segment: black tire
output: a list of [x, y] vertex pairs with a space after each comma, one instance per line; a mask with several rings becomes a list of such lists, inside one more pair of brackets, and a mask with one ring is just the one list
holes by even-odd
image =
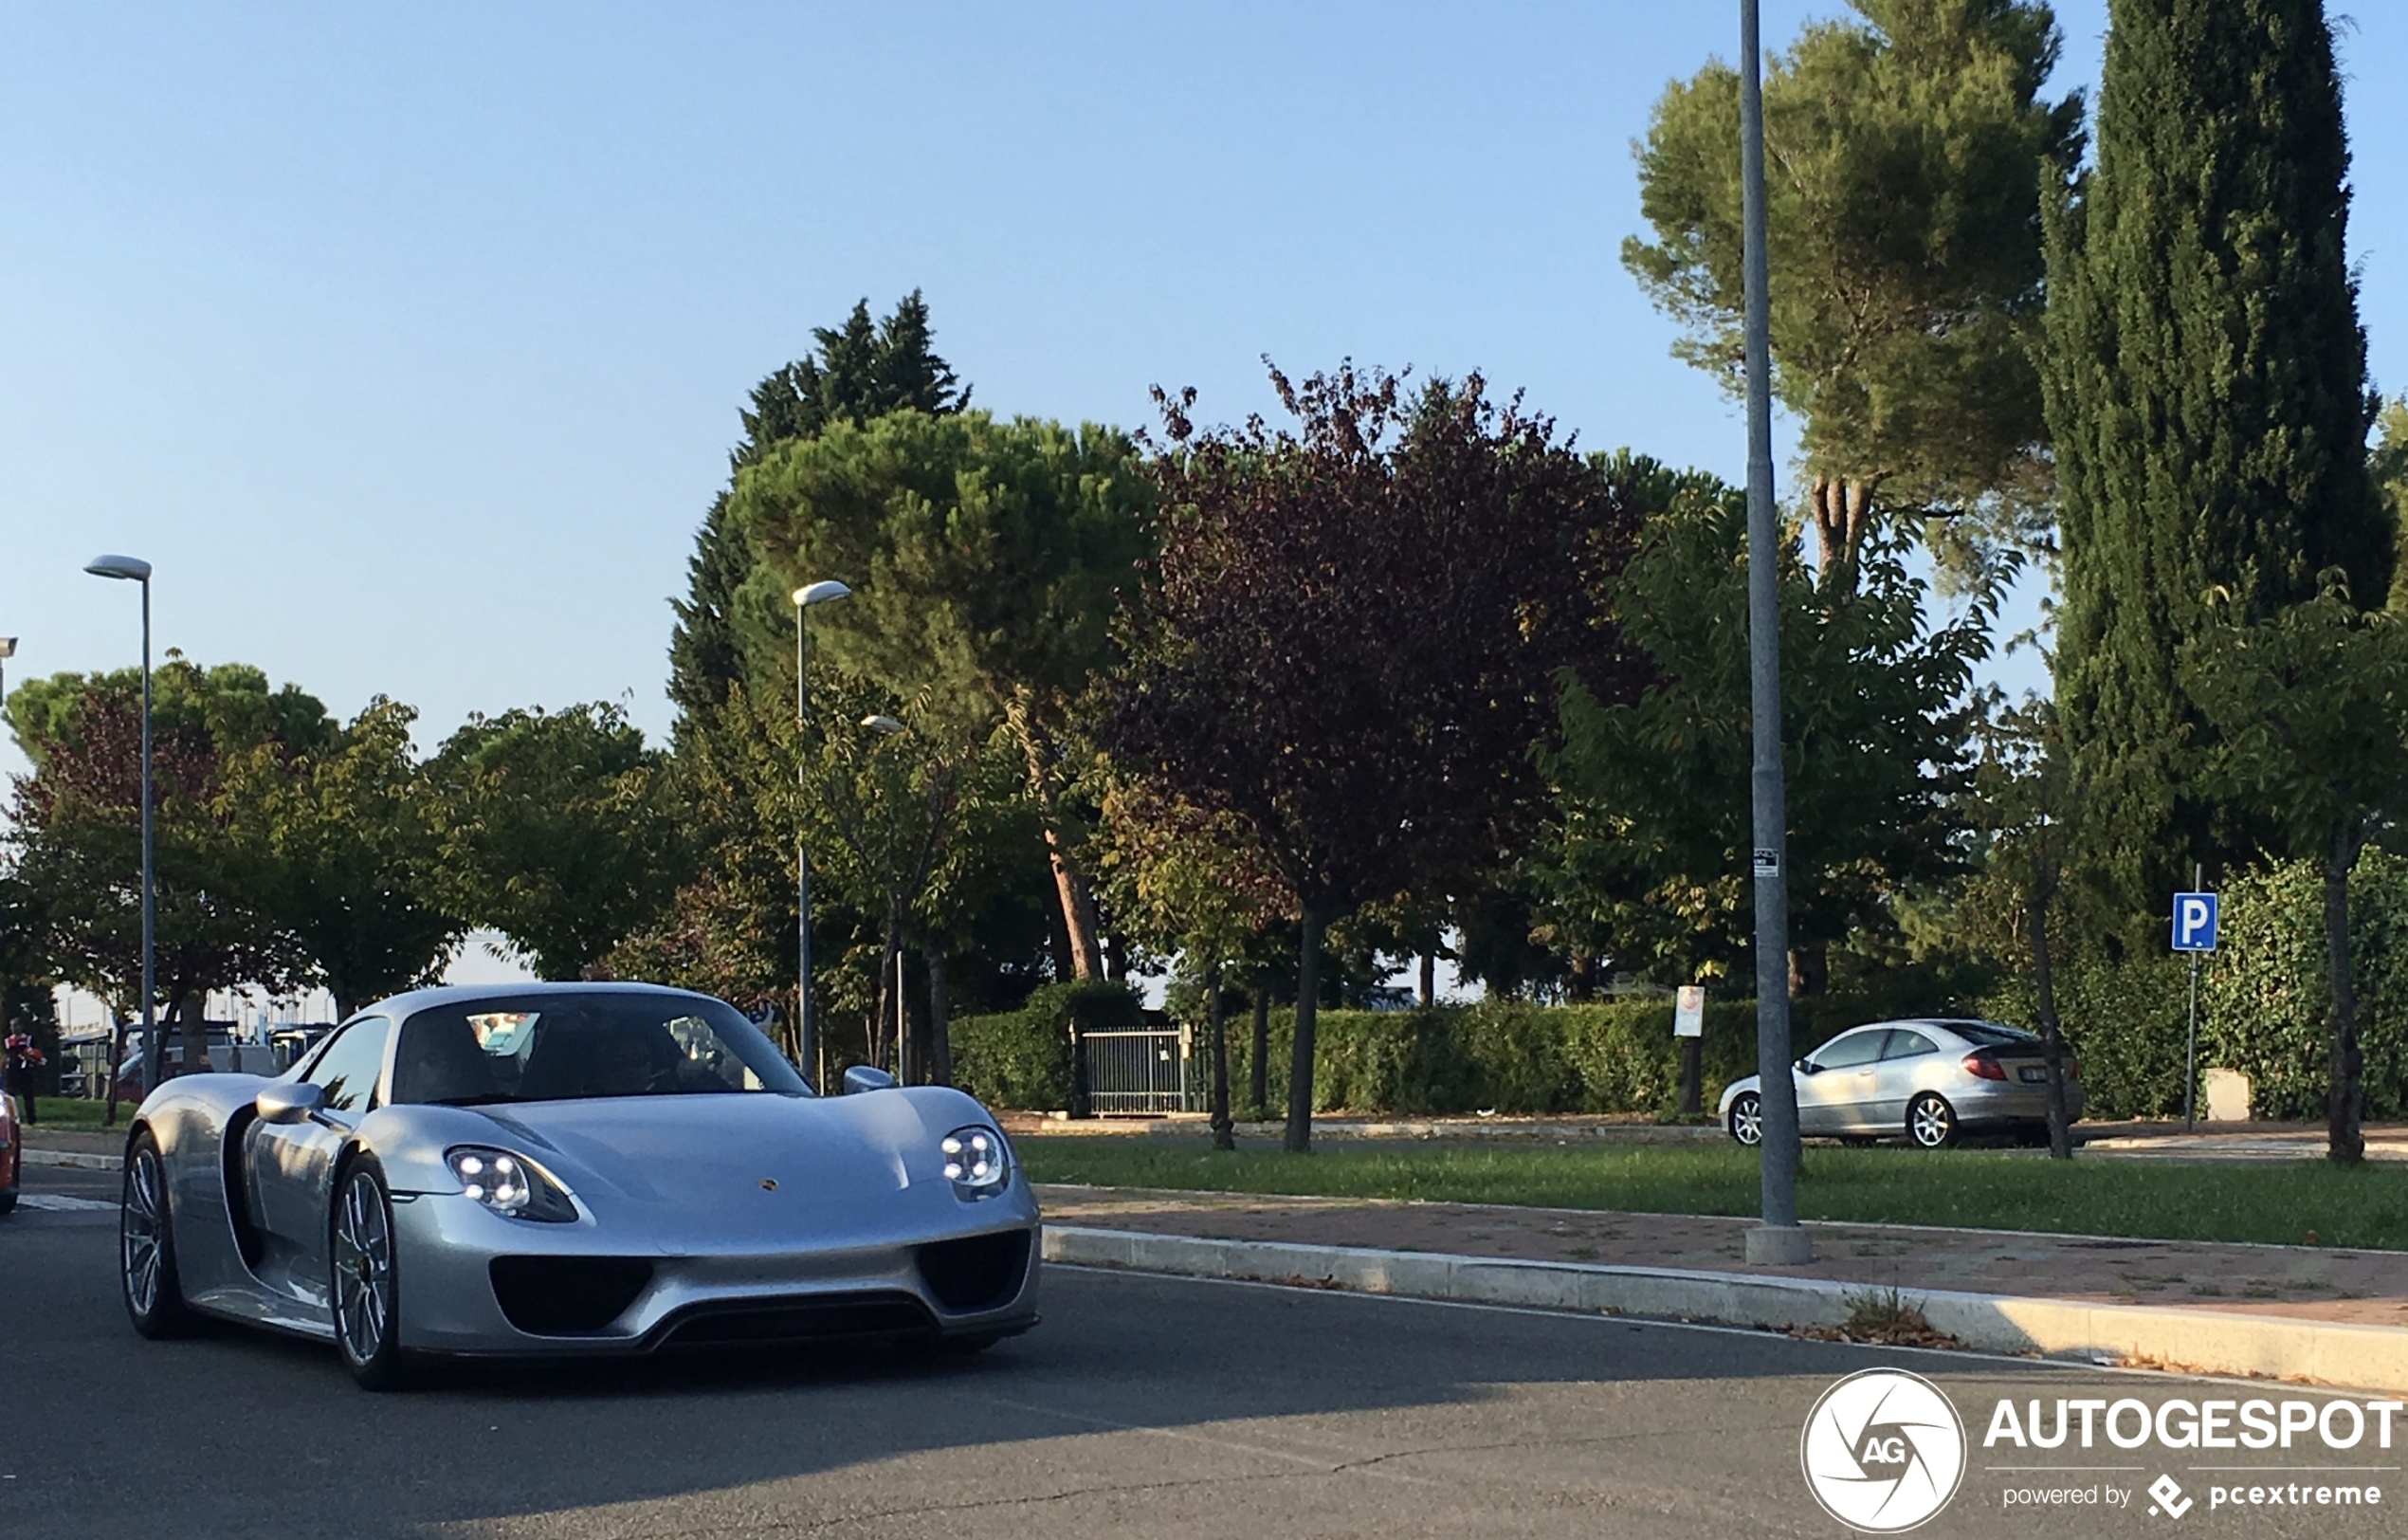
[[1725, 1120], [1726, 1130], [1736, 1142], [1746, 1147], [1756, 1147], [1761, 1144], [1761, 1110], [1760, 1096], [1755, 1091], [1740, 1093], [1732, 1103]]
[[414, 1362], [397, 1341], [400, 1299], [396, 1237], [390, 1194], [378, 1161], [364, 1154], [342, 1168], [328, 1219], [330, 1310], [337, 1348], [349, 1372], [361, 1388], [374, 1392], [404, 1388], [413, 1377]]
[[1959, 1125], [1952, 1106], [1939, 1093], [1926, 1091], [1914, 1097], [1907, 1109], [1906, 1127], [1909, 1142], [1919, 1149], [1939, 1150], [1952, 1147], [1960, 1138]]
[[161, 1340], [191, 1334], [200, 1322], [183, 1296], [175, 1256], [172, 1206], [163, 1155], [154, 1135], [146, 1128], [137, 1135], [126, 1158], [120, 1199], [120, 1277], [122, 1296], [134, 1329], [147, 1339]]
[[12, 1187], [4, 1191], [0, 1191], [0, 1215], [6, 1215], [13, 1212], [18, 1205], [19, 1189]]

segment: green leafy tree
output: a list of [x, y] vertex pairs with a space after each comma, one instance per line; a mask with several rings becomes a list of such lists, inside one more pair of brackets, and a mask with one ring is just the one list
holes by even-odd
[[2408, 562], [2397, 559], [2399, 552], [2408, 550], [2408, 395], [2399, 396], [2383, 409], [2379, 421], [2380, 439], [2369, 465], [2395, 530], [2395, 568], [2389, 608], [2408, 611]]
[[1085, 832], [1071, 788], [1082, 768], [1070, 756], [1072, 705], [1114, 658], [1110, 621], [1152, 545], [1153, 486], [1129, 439], [1108, 429], [995, 418], [978, 412], [936, 415], [907, 409], [863, 423], [834, 422], [815, 436], [789, 442], [739, 474], [731, 509], [762, 563], [747, 586], [743, 605], [755, 655], [792, 659], [792, 589], [806, 580], [841, 573], [855, 596], [813, 617], [813, 645], [837, 667], [915, 702], [948, 739], [968, 740], [999, 719], [1022, 753], [1027, 790], [1042, 819], [1077, 976], [1102, 973], [1097, 913], [1078, 852]]
[[[861, 681], [838, 678], [814, 688], [814, 719], [804, 741], [799, 822], [810, 834], [815, 871], [854, 911], [875, 918], [881, 932], [867, 1036], [874, 1056], [925, 1083], [951, 1084], [952, 1067], [944, 986], [946, 955], [974, 908], [997, 824], [1009, 824], [1018, 804], [1017, 753], [994, 725], [969, 730]], [[901, 1036], [886, 1036], [900, 1014], [895, 964], [916, 938], [929, 965], [930, 1004], [909, 1054]]]
[[[1633, 700], [1605, 702], [1577, 688], [1562, 700], [1562, 749], [1550, 760], [1560, 820], [1547, 877], [1563, 924], [1624, 963], [1659, 974], [1663, 982], [1743, 973], [1753, 940], [1748, 907], [1750, 738], [1748, 656], [1730, 640], [1747, 632], [1744, 497], [1712, 478], [1625, 455], [1603, 468], [1649, 517], [1639, 552], [1608, 589], [1627, 640], [1652, 663], [1654, 680]], [[1902, 536], [1878, 531], [1868, 541], [1855, 591], [1837, 597], [1811, 582], [1793, 541], [1779, 556], [1785, 765], [1789, 793], [1793, 993], [1820, 993], [1827, 981], [1829, 948], [1858, 932], [1887, 928], [1890, 894], [1953, 870], [1954, 795], [1963, 780], [1973, 668], [1987, 656], [1996, 592], [1985, 584], [1951, 621], [1934, 626], [1926, 616], [1927, 587], [1909, 571]]]
[[296, 746], [272, 739], [222, 758], [221, 781], [228, 833], [261, 865], [265, 907], [308, 955], [317, 981], [332, 993], [343, 1017], [375, 999], [433, 981], [457, 942], [463, 926], [437, 897], [439, 864], [431, 790], [411, 748], [409, 730], [417, 714], [411, 708], [379, 697], [330, 742]]
[[1116, 761], [1163, 798], [1238, 821], [1302, 922], [1286, 1146], [1310, 1148], [1315, 1030], [1324, 927], [1369, 902], [1455, 888], [1516, 841], [1542, 798], [1531, 748], [1553, 730], [1558, 672], [1568, 669], [1609, 701], [1636, 684], [1597, 593], [1629, 550], [1633, 522], [1607, 479], [1554, 437], [1550, 421], [1489, 402], [1478, 376], [1406, 398], [1395, 377], [1345, 368], [1295, 386], [1274, 370], [1271, 381], [1299, 427], [1275, 431], [1258, 419], [1240, 429], [1197, 432], [1187, 416], [1193, 394], [1162, 404], [1175, 449], [1158, 463], [1167, 540], [1137, 620], [1138, 651], [1117, 681], [1100, 736]]
[[2349, 877], [2363, 847], [2408, 805], [2408, 618], [2389, 612], [2360, 612], [2336, 570], [2319, 596], [2253, 624], [2234, 595], [2216, 596], [2228, 621], [2209, 627], [2184, 647], [2180, 678], [2219, 736], [2205, 777], [2212, 788], [2264, 812], [2279, 831], [2284, 852], [2322, 864], [2330, 1014], [2328, 1158], [2351, 1164], [2362, 1159], [2363, 1060], [2350, 944]]
[[1211, 815], [1183, 800], [1165, 798], [1136, 779], [1117, 778], [1104, 798], [1101, 864], [1115, 908], [1147, 943], [1166, 955], [1175, 954], [1202, 994], [1211, 1064], [1209, 1124], [1213, 1148], [1233, 1149], [1224, 976], [1231, 963], [1242, 963], [1278, 910], [1278, 883], [1251, 846], [1246, 826], [1230, 814]]
[[[1813, 23], [1770, 66], [1763, 84], [1772, 351], [1778, 399], [1797, 416], [1822, 572], [1843, 589], [1877, 504], [1902, 512], [1959, 516], [1942, 526], [1942, 555], [1963, 558], [1987, 540], [2028, 545], [2044, 539], [2050, 475], [2034, 346], [2042, 304], [2041, 167], [2079, 156], [2081, 99], [2042, 97], [2061, 44], [2050, 7], [2009, 0], [1850, 0], [1858, 19]], [[1675, 353], [1741, 391], [1742, 299], [1740, 78], [1719, 61], [1666, 91], [1638, 152], [1642, 210], [1655, 238], [1626, 241], [1622, 259], [1658, 304], [1686, 327]]]
[[[884, 321], [873, 325], [866, 299], [858, 302], [843, 327], [814, 329], [815, 352], [773, 373], [755, 387], [741, 417], [744, 437], [731, 453], [731, 476], [784, 443], [814, 435], [835, 421], [866, 422], [899, 409], [939, 414], [965, 410], [971, 394], [935, 350], [927, 305], [916, 288]], [[753, 553], [728, 514], [728, 492], [716, 498], [688, 561], [688, 596], [671, 602], [678, 619], [671, 639], [669, 695], [679, 710], [679, 737], [701, 728], [725, 701], [730, 688], [748, 676], [735, 614], [736, 596], [754, 568]]]
[[2059, 472], [2064, 594], [2057, 625], [2056, 694], [2077, 775], [2099, 803], [2085, 864], [2115, 915], [2152, 913], [2198, 861], [2215, 871], [2282, 836], [2253, 806], [2212, 794], [2193, 771], [2217, 736], [2177, 668], [2183, 647], [2207, 630], [2209, 590], [2226, 591], [2245, 625], [2317, 596], [2320, 573], [2338, 566], [2360, 603], [2379, 601], [2392, 586], [2396, 532], [2379, 503], [2364, 449], [2374, 411], [2345, 243], [2347, 152], [2331, 36], [2319, 0], [2111, 0], [2094, 167], [2050, 199], [2046, 394]]
[[2050, 926], [2079, 838], [2086, 809], [2052, 703], [2031, 698], [2019, 706], [2005, 706], [1994, 697], [1979, 725], [1980, 753], [1965, 800], [1966, 820], [1983, 845], [1979, 864], [1957, 907], [1959, 917], [1977, 917], [1976, 934], [2002, 958], [2017, 963], [2028, 959], [2049, 1076], [2048, 1128], [2052, 1158], [2071, 1159], [2071, 1122], [2067, 1090], [2067, 1054], [2055, 990], [2055, 956]]
[[466, 922], [502, 931], [546, 979], [576, 979], [596, 968], [617, 942], [660, 913], [676, 887], [684, 851], [661, 756], [615, 706], [591, 703], [554, 713], [518, 708], [495, 717], [475, 716], [446, 742], [430, 763], [435, 828], [448, 890], [447, 907]]
[[[190, 1068], [209, 1065], [201, 1006], [208, 993], [253, 983], [279, 993], [309, 981], [312, 962], [279, 909], [277, 873], [269, 854], [245, 835], [226, 785], [227, 762], [258, 750], [287, 754], [321, 751], [337, 731], [322, 704], [292, 685], [272, 689], [264, 672], [244, 664], [200, 668], [173, 651], [155, 675], [154, 719], [156, 1003], [167, 1007], [162, 1038], [181, 1027]], [[122, 1021], [141, 1017], [141, 693], [137, 670], [96, 675], [62, 674], [27, 682], [9, 699], [11, 726], [35, 769], [14, 788], [9, 838], [35, 944], [57, 979], [98, 995]]]

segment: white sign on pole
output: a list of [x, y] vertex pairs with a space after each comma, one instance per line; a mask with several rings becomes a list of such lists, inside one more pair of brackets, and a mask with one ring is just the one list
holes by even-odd
[[1674, 1033], [1675, 1038], [1702, 1038], [1705, 992], [1702, 985], [1685, 985], [1677, 990]]

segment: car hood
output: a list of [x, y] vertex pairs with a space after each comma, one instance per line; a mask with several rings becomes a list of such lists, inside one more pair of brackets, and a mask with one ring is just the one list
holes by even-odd
[[[626, 1097], [462, 1108], [407, 1107], [389, 1109], [408, 1117], [415, 1165], [463, 1144], [487, 1144], [524, 1154], [557, 1177], [606, 1227], [630, 1224], [705, 1240], [722, 1229], [732, 1237], [755, 1234], [770, 1202], [782, 1223], [820, 1221], [840, 1229], [867, 1203], [881, 1208], [930, 1199], [956, 1202], [937, 1145], [946, 1132], [968, 1124], [993, 1122], [972, 1098], [942, 1088], [908, 1088], [830, 1098], [743, 1093]], [[447, 1171], [424, 1190], [447, 1188]]]

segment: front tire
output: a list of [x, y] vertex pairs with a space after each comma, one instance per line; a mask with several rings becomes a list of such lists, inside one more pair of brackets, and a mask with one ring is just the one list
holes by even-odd
[[1934, 1092], [1924, 1092], [1913, 1099], [1907, 1110], [1906, 1129], [1909, 1140], [1918, 1149], [1939, 1150], [1950, 1147], [1959, 1140], [1959, 1126], [1953, 1108], [1944, 1098]]
[[1762, 1136], [1762, 1118], [1760, 1097], [1757, 1092], [1743, 1092], [1733, 1100], [1726, 1118], [1726, 1128], [1732, 1138], [1742, 1146], [1755, 1147], [1760, 1145]]
[[398, 1285], [392, 1209], [379, 1163], [372, 1156], [362, 1156], [345, 1168], [330, 1217], [331, 1308], [337, 1342], [348, 1370], [362, 1388], [373, 1391], [395, 1390], [407, 1382], [411, 1365], [398, 1342]]
[[183, 1296], [175, 1256], [168, 1180], [163, 1156], [153, 1133], [146, 1128], [137, 1138], [124, 1167], [120, 1206], [120, 1274], [123, 1298], [131, 1323], [139, 1335], [155, 1341], [189, 1334], [198, 1322]]

